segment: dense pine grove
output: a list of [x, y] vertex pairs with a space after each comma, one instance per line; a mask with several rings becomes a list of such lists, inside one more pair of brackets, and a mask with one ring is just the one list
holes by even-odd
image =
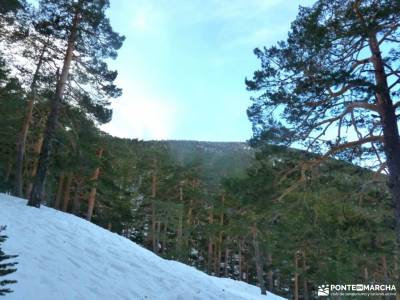
[[[395, 186], [386, 183], [394, 177], [379, 167], [363, 168], [374, 154], [379, 158], [392, 151], [378, 139], [369, 141], [368, 149], [353, 144], [340, 153], [324, 154], [348, 142], [343, 135], [334, 141], [316, 140], [307, 149], [315, 153], [289, 148], [289, 141], [311, 143], [305, 136], [317, 123], [319, 117], [332, 117], [326, 110], [338, 111], [334, 105], [314, 110], [323, 92], [315, 89], [312, 78], [320, 85], [338, 86], [347, 80], [362, 98], [375, 91], [368, 83], [369, 75], [355, 79], [353, 71], [338, 69], [328, 74], [329, 62], [308, 53], [301, 57], [295, 56], [296, 47], [314, 34], [321, 38], [320, 50], [333, 45], [316, 33], [311, 34], [309, 25], [316, 20], [321, 8], [340, 14], [339, 4], [350, 5], [352, 1], [332, 1], [332, 7], [324, 0], [313, 10], [302, 9], [286, 45], [255, 51], [262, 62], [262, 68], [247, 84], [249, 90], [264, 92], [248, 112], [255, 134], [251, 144], [184, 141], [145, 141], [116, 138], [101, 131], [98, 126], [111, 120], [110, 100], [121, 95], [121, 90], [113, 83], [118, 73], [108, 69], [106, 60], [115, 57], [125, 38], [113, 31], [105, 13], [109, 3], [105, 0], [78, 1], [41, 0], [37, 9], [22, 1], [7, 0], [0, 5], [0, 191], [29, 199], [30, 205], [38, 207], [43, 204], [84, 218], [140, 244], [165, 258], [181, 261], [215, 276], [228, 277], [259, 285], [263, 294], [267, 290], [289, 298], [306, 300], [315, 298], [316, 286], [326, 283], [400, 283], [399, 257], [396, 252]], [[335, 121], [358, 132], [360, 140], [377, 135], [376, 117], [360, 113]], [[287, 124], [279, 124], [266, 115], [269, 108], [286, 104]], [[380, 19], [399, 17], [398, 1], [383, 1]], [[359, 34], [360, 28], [353, 28], [351, 32], [334, 31], [340, 23], [332, 21], [332, 31], [344, 39]], [[283, 83], [281, 76], [301, 77], [299, 73], [311, 76], [304, 81]], [[283, 64], [281, 71], [269, 61], [271, 57]], [[393, 67], [400, 54], [395, 50], [390, 61]], [[309, 108], [316, 118], [303, 119]], [[349, 102], [347, 93], [340, 100], [342, 106]], [[312, 74], [301, 68], [307, 60]], [[17, 49], [13, 55], [22, 59], [11, 59], [10, 49]], [[393, 13], [387, 8], [397, 2]], [[315, 104], [304, 102], [312, 96]], [[314, 79], [319, 71], [325, 77]], [[393, 98], [398, 97], [398, 90], [393, 90]], [[317, 126], [318, 133], [327, 129]], [[304, 125], [293, 132], [298, 123]], [[288, 124], [294, 124], [293, 128], [284, 128]]]

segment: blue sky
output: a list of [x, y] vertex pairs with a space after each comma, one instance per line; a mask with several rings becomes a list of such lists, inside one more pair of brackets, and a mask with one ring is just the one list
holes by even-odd
[[310, 0], [163, 0], [112, 0], [109, 15], [114, 29], [127, 37], [116, 61], [111, 62], [111, 67], [117, 69], [119, 73], [117, 84], [123, 88], [123, 96], [113, 102], [114, 113], [113, 120], [101, 128], [114, 136], [144, 139], [174, 139], [220, 141], [245, 141], [251, 137], [251, 127], [246, 115], [246, 109], [250, 103], [250, 93], [246, 91], [244, 83], [245, 76], [250, 77], [259, 65], [252, 51], [255, 47], [270, 46], [285, 37], [300, 5], [309, 5], [314, 2]]

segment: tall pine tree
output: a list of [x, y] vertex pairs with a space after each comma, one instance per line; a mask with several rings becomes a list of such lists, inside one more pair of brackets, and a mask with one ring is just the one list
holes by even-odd
[[270, 48], [256, 49], [255, 53], [261, 62], [261, 69], [255, 72], [253, 79], [246, 81], [248, 90], [259, 92], [248, 112], [249, 117], [253, 124], [255, 139], [281, 143], [301, 143], [308, 149], [323, 155], [299, 166], [303, 175], [327, 157], [338, 156], [355, 161], [372, 162], [377, 172], [388, 171], [388, 185], [392, 195], [397, 223], [397, 239], [400, 243], [400, 155], [400, 143], [397, 110], [400, 106], [398, 87], [400, 83], [399, 69], [400, 61], [399, 43], [400, 23], [400, 2], [396, 0], [319, 0], [310, 8], [301, 7], [298, 15], [292, 26], [287, 39]]
[[[64, 100], [67, 83], [71, 82], [70, 70], [72, 66], [76, 67], [80, 82], [72, 81], [79, 87], [88, 87], [81, 98], [92, 101], [100, 100], [98, 104], [94, 106], [97, 112], [102, 113], [105, 120], [110, 119], [110, 111], [100, 109], [105, 105], [109, 104], [106, 97], [118, 97], [121, 92], [113, 83], [118, 73], [108, 70], [105, 59], [117, 57], [117, 51], [122, 45], [124, 38], [113, 31], [105, 12], [109, 5], [109, 1], [105, 0], [85, 1], [77, 1], [66, 0], [62, 1], [42, 0], [40, 3], [42, 16], [57, 23], [53, 30], [53, 34], [59, 38], [67, 40], [61, 72], [56, 75], [57, 81], [51, 109], [44, 136], [44, 140], [39, 160], [38, 168], [28, 205], [38, 207], [43, 196], [45, 179], [51, 155], [53, 142], [61, 106]], [[98, 87], [105, 97], [98, 99], [91, 99], [88, 92]], [[86, 73], [79, 71], [84, 69]]]

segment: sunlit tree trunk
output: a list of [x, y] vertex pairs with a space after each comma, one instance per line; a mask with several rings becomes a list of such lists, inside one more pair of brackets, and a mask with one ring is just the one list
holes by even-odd
[[259, 243], [258, 239], [257, 228], [255, 224], [251, 227], [252, 238], [253, 240], [253, 244], [255, 259], [255, 263], [257, 278], [261, 290], [261, 294], [266, 295], [266, 289], [263, 274], [261, 255], [259, 247]]
[[38, 157], [40, 153], [42, 147], [43, 141], [43, 134], [40, 134], [38, 139], [34, 146], [34, 154], [35, 156], [33, 160], [31, 172], [30, 176], [31, 178], [27, 186], [26, 195], [27, 199], [28, 198], [31, 193], [33, 184], [31, 180], [36, 176], [38, 164]]
[[66, 212], [68, 210], [69, 202], [70, 202], [71, 186], [73, 178], [72, 172], [67, 175], [67, 179], [66, 184], [64, 189], [64, 193], [63, 202], [62, 211]]
[[44, 135], [44, 139], [41, 153], [39, 158], [38, 169], [34, 181], [30, 198], [27, 205], [36, 207], [40, 207], [40, 206], [44, 191], [44, 187], [51, 155], [54, 136], [59, 117], [60, 109], [63, 98], [63, 96], [67, 82], [74, 51], [78, 30], [78, 26], [80, 22], [81, 16], [79, 9], [77, 8], [74, 14], [72, 25], [67, 44], [67, 48], [65, 53], [62, 70], [60, 75], [57, 79], [57, 85], [46, 127]]
[[76, 178], [75, 190], [73, 201], [73, 214], [78, 215], [79, 217], [80, 211], [81, 201], [82, 183], [81, 178], [80, 180], [77, 176]]
[[[92, 217], [95, 204], [96, 195], [97, 191], [97, 181], [99, 177], [100, 171], [100, 166], [98, 166], [95, 170], [91, 179], [91, 180], [94, 184], [94, 185], [91, 189], [89, 196], [88, 202], [88, 206], [86, 218], [89, 222], [90, 221]], [[102, 158], [104, 148], [101, 148], [97, 150], [96, 156], [100, 159]]]
[[36, 89], [40, 71], [42, 65], [45, 52], [47, 47], [47, 43], [43, 45], [36, 67], [32, 80], [30, 88], [30, 92], [28, 101], [26, 105], [26, 109], [25, 114], [20, 132], [18, 137], [17, 144], [16, 172], [15, 175], [15, 190], [14, 192], [17, 197], [22, 197], [23, 177], [23, 169], [27, 137], [30, 126], [32, 119], [34, 105], [36, 98]]

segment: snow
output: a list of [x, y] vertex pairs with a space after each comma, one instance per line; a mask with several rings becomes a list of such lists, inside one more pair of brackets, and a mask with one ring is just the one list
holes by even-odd
[[201, 299], [212, 300], [256, 300], [260, 299], [267, 300], [284, 299], [270, 293], [266, 296], [261, 295], [258, 287], [230, 279], [213, 277], [181, 263], [163, 259], [129, 240], [75, 216], [43, 206], [39, 209], [26, 206], [26, 200], [0, 194], [0, 225], [7, 225], [6, 233], [9, 237], [3, 245], [3, 250], [8, 254], [19, 254], [17, 271], [6, 278], [18, 280], [18, 283], [10, 286], [14, 291], [4, 299], [31, 300], [73, 300], [111, 300], [160, 299], [193, 300]]

